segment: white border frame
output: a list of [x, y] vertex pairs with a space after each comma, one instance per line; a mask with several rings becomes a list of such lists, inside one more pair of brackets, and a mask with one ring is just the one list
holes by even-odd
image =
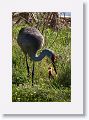
[[[0, 84], [0, 112], [4, 114], [83, 114], [83, 4], [82, 0], [36, 0], [21, 0], [23, 1], [17, 0], [3, 0], [0, 4], [0, 17], [1, 15], [0, 23], [1, 31], [0, 39], [1, 37], [0, 50], [1, 59], [0, 62], [0, 71], [1, 75]], [[63, 11], [67, 11], [71, 12], [72, 23], [71, 26], [71, 67], [71, 102], [12, 102], [12, 12], [19, 12], [25, 11], [34, 12], [41, 12], [46, 11], [44, 12]]]

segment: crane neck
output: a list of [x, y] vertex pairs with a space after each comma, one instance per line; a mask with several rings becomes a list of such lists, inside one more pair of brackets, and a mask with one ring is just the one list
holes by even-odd
[[31, 59], [34, 61], [40, 61], [46, 56], [50, 58], [51, 58], [53, 51], [52, 51], [48, 49], [44, 49], [40, 54], [39, 56], [35, 53], [30, 54]]

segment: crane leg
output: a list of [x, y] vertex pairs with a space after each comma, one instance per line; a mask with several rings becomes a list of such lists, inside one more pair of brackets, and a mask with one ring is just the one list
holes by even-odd
[[32, 75], [32, 85], [33, 87], [34, 77], [34, 62], [33, 60], [33, 64]]
[[26, 60], [27, 72], [28, 73], [27, 77], [29, 77], [29, 67], [27, 59], [27, 54], [26, 56]]

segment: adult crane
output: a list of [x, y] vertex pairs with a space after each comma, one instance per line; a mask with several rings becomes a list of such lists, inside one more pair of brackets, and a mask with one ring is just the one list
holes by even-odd
[[39, 49], [43, 46], [44, 42], [44, 38], [40, 32], [39, 30], [34, 27], [25, 27], [20, 30], [18, 35], [17, 42], [21, 49], [24, 53], [26, 58], [26, 63], [28, 75], [29, 75], [29, 67], [27, 59], [27, 55], [31, 58], [33, 62], [32, 77], [32, 85], [33, 87], [34, 72], [34, 62], [36, 61], [40, 61], [46, 56], [51, 59], [52, 64], [54, 68], [55, 73], [57, 74], [57, 73], [54, 60], [55, 60], [55, 54], [52, 50], [48, 49], [44, 49], [40, 54], [39, 56], [36, 54]]

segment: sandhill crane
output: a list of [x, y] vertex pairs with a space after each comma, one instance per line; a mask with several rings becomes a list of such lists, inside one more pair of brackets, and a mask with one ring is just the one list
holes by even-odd
[[44, 39], [41, 33], [40, 32], [40, 31], [33, 27], [26, 27], [22, 28], [19, 32], [17, 40], [17, 42], [21, 49], [24, 53], [26, 58], [26, 62], [28, 75], [29, 75], [29, 68], [27, 59], [27, 55], [33, 60], [33, 64], [32, 75], [32, 87], [33, 85], [34, 71], [34, 62], [36, 61], [40, 61], [46, 56], [50, 58], [56, 74], [57, 74], [57, 72], [55, 67], [54, 58], [55, 60], [55, 55], [53, 51], [49, 49], [45, 49], [41, 52], [39, 56], [35, 53], [37, 53], [37, 49], [38, 50], [42, 47], [44, 43]]

